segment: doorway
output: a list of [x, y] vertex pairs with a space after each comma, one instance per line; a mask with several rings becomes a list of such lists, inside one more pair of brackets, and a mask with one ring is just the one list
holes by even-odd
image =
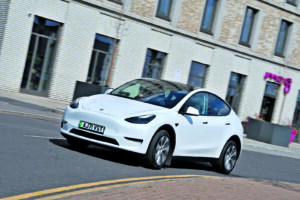
[[57, 40], [58, 31], [61, 24], [44, 18], [35, 16], [33, 28], [28, 51], [27, 56], [26, 62], [21, 85], [21, 92], [29, 93], [38, 95], [47, 96], [52, 70]]
[[275, 83], [269, 82], [267, 82], [264, 96], [262, 104], [260, 113], [260, 117], [261, 117], [266, 121], [271, 122], [274, 108], [275, 106], [276, 99], [279, 87], [279, 85]]

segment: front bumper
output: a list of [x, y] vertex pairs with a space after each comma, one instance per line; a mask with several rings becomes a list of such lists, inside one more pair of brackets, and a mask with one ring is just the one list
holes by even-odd
[[[148, 146], [154, 133], [152, 127], [148, 124], [132, 124], [117, 116], [113, 116], [109, 114], [92, 112], [78, 108], [79, 109], [73, 109], [68, 106], [66, 109], [62, 120], [60, 132], [65, 137], [73, 137], [87, 141], [93, 143], [112, 147], [134, 152], [142, 154], [146, 153]], [[105, 126], [105, 130], [103, 134], [94, 132], [87, 130], [79, 128], [79, 124], [81, 120], [85, 121], [103, 126]]]

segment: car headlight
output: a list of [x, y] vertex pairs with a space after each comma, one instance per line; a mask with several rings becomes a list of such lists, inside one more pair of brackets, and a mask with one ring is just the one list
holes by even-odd
[[70, 107], [74, 109], [78, 108], [79, 106], [79, 102], [80, 98], [78, 98], [76, 99], [70, 103]]
[[154, 115], [142, 115], [144, 116], [139, 116], [127, 118], [125, 120], [128, 122], [138, 124], [147, 124], [153, 120], [156, 116]]

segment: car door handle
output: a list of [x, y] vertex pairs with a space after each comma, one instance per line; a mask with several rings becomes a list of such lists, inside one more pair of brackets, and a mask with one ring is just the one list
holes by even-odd
[[207, 120], [206, 122], [203, 122], [203, 124], [208, 124]]
[[230, 125], [230, 123], [226, 123], [225, 125]]

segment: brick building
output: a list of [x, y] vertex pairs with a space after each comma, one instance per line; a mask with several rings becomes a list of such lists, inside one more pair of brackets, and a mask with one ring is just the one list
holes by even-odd
[[249, 116], [261, 115], [268, 121], [285, 124], [300, 123], [300, 0], [0, 0], [0, 89], [46, 96], [50, 98], [62, 100], [72, 100], [76, 80], [104, 86], [115, 87], [129, 80], [141, 77], [159, 78], [187, 83], [212, 90], [228, 101], [243, 121]]

